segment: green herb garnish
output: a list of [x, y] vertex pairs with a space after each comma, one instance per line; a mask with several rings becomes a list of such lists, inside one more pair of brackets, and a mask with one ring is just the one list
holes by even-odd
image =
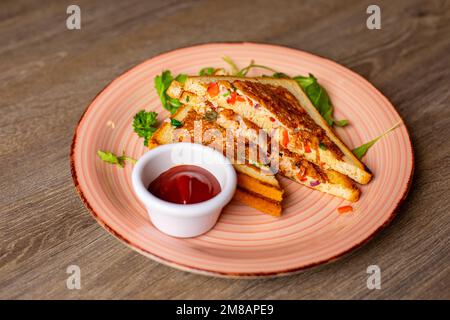
[[250, 61], [252, 62], [246, 67], [240, 70], [238, 75], [241, 76], [246, 76], [246, 75], [251, 69], [255, 68], [264, 69], [273, 72], [278, 75], [281, 74], [275, 70], [269, 67], [262, 65], [255, 64], [254, 61]]
[[311, 74], [307, 77], [301, 76], [297, 76], [293, 78], [300, 86], [304, 90], [308, 97], [319, 112], [328, 124], [330, 126], [336, 125], [342, 127], [348, 125], [348, 120], [335, 120], [333, 117], [333, 106], [332, 106], [328, 95], [324, 88], [318, 83], [316, 78]]
[[230, 95], [230, 92], [225, 92], [223, 95], [223, 97], [226, 97]]
[[231, 58], [227, 56], [225, 56], [222, 58], [231, 68], [231, 74], [233, 75], [237, 75], [239, 72], [240, 71], [237, 66]]
[[163, 107], [173, 114], [181, 105], [181, 102], [177, 99], [172, 98], [167, 95], [166, 92], [173, 80], [175, 80], [181, 83], [184, 83], [188, 76], [184, 74], [180, 74], [174, 79], [171, 73], [172, 72], [168, 70], [164, 70], [162, 74], [155, 77], [154, 82], [155, 88], [162, 103]]
[[258, 68], [268, 70], [272, 72], [278, 73], [277, 71], [272, 68], [262, 65], [255, 64], [253, 60], [251, 61], [249, 65], [241, 69], [239, 69], [235, 63], [230, 57], [226, 56], [222, 58], [226, 63], [230, 65], [231, 69], [231, 74], [235, 76], [241, 77], [245, 77], [250, 70], [254, 68]]
[[272, 77], [277, 78], [290, 78], [287, 74], [280, 72], [275, 72], [272, 76]]
[[319, 144], [319, 148], [323, 150], [327, 150], [327, 147], [325, 145], [325, 143], [324, 145], [321, 141]]
[[199, 75], [202, 76], [208, 76], [213, 75], [216, 69], [212, 67], [204, 67], [206, 68], [202, 68], [199, 72]]
[[171, 125], [177, 128], [181, 127], [183, 125], [181, 121], [177, 120], [172, 118], [171, 121]]
[[134, 117], [132, 125], [134, 130], [138, 135], [139, 137], [144, 138], [144, 145], [148, 147], [148, 141], [149, 139], [157, 129], [155, 125], [157, 124], [157, 112], [148, 112], [144, 110], [140, 110]]
[[184, 84], [188, 76], [185, 74], [180, 74], [174, 79], [177, 81], [183, 84]]
[[205, 119], [209, 121], [216, 121], [216, 120], [218, 116], [217, 112], [213, 110], [209, 110], [205, 112]]
[[359, 159], [361, 159], [376, 142], [389, 133], [401, 125], [402, 121], [399, 121], [399, 122], [382, 134], [376, 138], [352, 150], [353, 154]]
[[344, 127], [348, 125], [349, 124], [349, 120], [345, 119], [339, 120], [333, 119], [333, 124], [339, 127]]
[[134, 165], [136, 162], [136, 160], [130, 157], [126, 156], [124, 152], [123, 152], [122, 156], [118, 156], [110, 152], [108, 152], [99, 150], [98, 149], [97, 154], [100, 158], [102, 160], [108, 163], [118, 165], [118, 166], [123, 168], [125, 165], [125, 161], [127, 160], [133, 163]]

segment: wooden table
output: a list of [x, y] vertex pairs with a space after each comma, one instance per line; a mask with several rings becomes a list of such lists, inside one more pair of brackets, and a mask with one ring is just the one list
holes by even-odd
[[[381, 8], [382, 30], [369, 30], [366, 26], [368, 1], [205, 1], [72, 1], [81, 7], [82, 30], [67, 30], [66, 23], [68, 1], [14, 1], [0, 2], [0, 298], [67, 298], [208, 299], [325, 299], [450, 298], [449, 240], [450, 236], [450, 104], [450, 1], [377, 1]], [[413, 184], [409, 196], [393, 223], [366, 245], [336, 262], [305, 271], [298, 275], [274, 279], [244, 280], [221, 279], [182, 272], [149, 260], [120, 243], [97, 224], [78, 198], [72, 183], [68, 155], [74, 128], [86, 106], [105, 85], [130, 67], [159, 53], [180, 47], [212, 41], [250, 41], [280, 44], [301, 49], [333, 59], [366, 77], [392, 101], [410, 129], [415, 150], [416, 168]], [[71, 263], [81, 266], [82, 290], [68, 290], [66, 269]], [[366, 268], [373, 264], [379, 265], [382, 272], [382, 290], [368, 290]]]

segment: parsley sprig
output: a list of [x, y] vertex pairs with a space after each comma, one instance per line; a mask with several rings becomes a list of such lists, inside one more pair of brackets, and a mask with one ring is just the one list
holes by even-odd
[[156, 130], [157, 118], [157, 112], [148, 112], [144, 110], [140, 110], [134, 117], [132, 125], [134, 130], [138, 135], [139, 137], [144, 138], [144, 145], [148, 147], [148, 142], [150, 138]]
[[111, 152], [99, 150], [96, 152], [100, 159], [108, 163], [117, 165], [118, 166], [122, 168], [124, 167], [127, 160], [134, 164], [136, 163], [136, 159], [126, 156], [124, 152], [123, 152], [122, 156], [118, 156]]

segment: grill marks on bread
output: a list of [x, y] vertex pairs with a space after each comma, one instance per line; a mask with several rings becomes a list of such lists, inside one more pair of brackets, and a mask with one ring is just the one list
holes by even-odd
[[277, 119], [285, 128], [297, 131], [293, 133], [298, 136], [302, 141], [309, 142], [315, 149], [319, 148], [319, 143], [321, 143], [339, 159], [342, 159], [343, 153], [329, 138], [324, 130], [313, 120], [299, 103], [297, 99], [285, 88], [280, 86], [275, 86], [268, 84], [263, 84], [258, 82], [237, 80], [233, 82], [233, 86], [247, 96], [256, 101], [272, 114], [276, 116]]
[[[254, 154], [259, 156], [257, 157], [267, 163], [271, 157], [270, 153], [266, 150], [260, 148], [246, 139], [241, 140], [245, 143], [245, 150], [243, 154], [238, 154], [237, 140], [233, 138], [231, 141], [226, 139], [226, 130], [220, 126], [214, 121], [209, 121], [205, 119], [203, 115], [191, 110], [184, 119], [182, 129], [186, 129], [194, 139], [203, 139], [203, 144], [220, 150], [222, 150], [225, 155], [227, 150], [233, 149], [234, 161], [238, 160], [242, 163], [249, 163], [250, 155], [250, 149], [256, 150]], [[323, 183], [328, 182], [328, 177], [325, 171], [318, 166], [308, 161], [300, 155], [291, 152], [285, 148], [281, 148], [278, 160], [283, 162], [282, 157], [289, 157], [303, 175], [308, 176]], [[213, 135], [208, 136], [203, 133], [211, 129], [215, 130], [222, 135], [219, 140]], [[197, 120], [197, 125], [201, 124], [202, 132], [201, 131], [202, 137], [194, 137], [194, 133], [199, 134], [195, 130], [195, 124]], [[219, 117], [222, 114], [227, 117], [231, 117], [232, 111], [224, 110], [219, 113]], [[257, 128], [253, 123], [253, 129]], [[280, 169], [284, 169], [282, 165]]]

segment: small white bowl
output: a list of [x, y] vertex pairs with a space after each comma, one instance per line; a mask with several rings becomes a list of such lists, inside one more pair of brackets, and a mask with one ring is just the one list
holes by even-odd
[[[151, 221], [159, 230], [169, 235], [177, 237], [195, 237], [208, 231], [214, 226], [223, 208], [233, 197], [237, 183], [236, 173], [230, 161], [219, 152], [213, 149], [199, 144], [187, 143], [175, 143], [160, 146], [148, 151], [137, 161], [132, 173], [132, 183], [135, 192], [147, 209]], [[176, 165], [197, 165], [211, 172], [219, 182], [221, 189], [220, 193], [206, 201], [194, 204], [177, 204], [165, 201], [151, 194], [147, 189], [149, 184], [161, 174]]]

